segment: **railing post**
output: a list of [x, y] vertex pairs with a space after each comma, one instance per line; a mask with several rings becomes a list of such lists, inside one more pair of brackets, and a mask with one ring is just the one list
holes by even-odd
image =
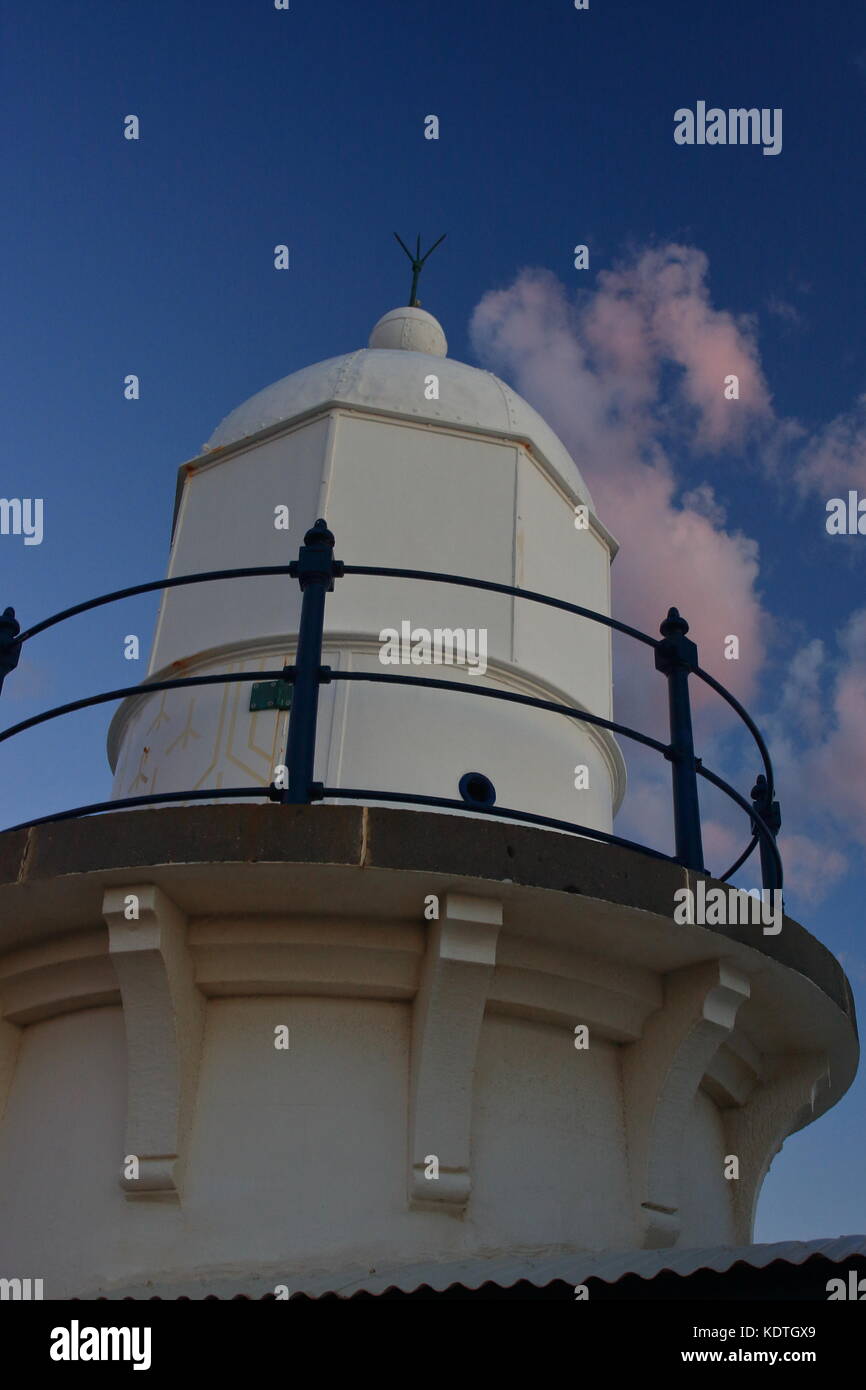
[[297, 563], [293, 561], [291, 573], [300, 582], [302, 601], [287, 745], [288, 787], [272, 791], [273, 799], [288, 804], [307, 804], [321, 796], [321, 785], [313, 782], [319, 687], [330, 674], [321, 664], [325, 601], [326, 594], [334, 589], [334, 579], [342, 573], [342, 564], [333, 559], [334, 537], [322, 518], [305, 535]]
[[2, 691], [4, 679], [17, 666], [20, 655], [20, 643], [17, 639], [20, 627], [12, 607], [7, 607], [0, 617], [0, 691]]
[[690, 626], [675, 608], [671, 608], [659, 628], [663, 638], [655, 649], [655, 668], [665, 674], [668, 681], [670, 736], [669, 758], [672, 764], [672, 782], [677, 860], [686, 867], [702, 873], [704, 868], [696, 768], [698, 764], [694, 751], [688, 680], [690, 670], [697, 665], [697, 646], [685, 636]]
[[[770, 798], [765, 774], [759, 774], [750, 794], [756, 811], [761, 817], [775, 838], [781, 825], [781, 816], [779, 802]], [[759, 841], [762, 875], [762, 885], [765, 890], [772, 891], [780, 888], [777, 862], [763, 835], [759, 833]]]

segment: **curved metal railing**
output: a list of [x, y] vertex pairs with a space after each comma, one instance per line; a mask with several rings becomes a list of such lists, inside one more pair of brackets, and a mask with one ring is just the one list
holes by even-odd
[[[126, 808], [202, 800], [268, 797], [283, 804], [307, 804], [321, 799], [374, 800], [476, 812], [574, 833], [704, 872], [698, 785], [700, 775], [744, 809], [753, 828], [749, 844], [720, 879], [727, 881], [760, 845], [764, 890], [782, 888], [783, 868], [776, 840], [780, 819], [770, 755], [760, 731], [739, 701], [698, 664], [696, 645], [687, 638], [688, 624], [673, 607], [660, 626], [660, 640], [609, 616], [552, 596], [504, 584], [439, 572], [380, 566], [348, 565], [334, 559], [334, 537], [322, 519], [307, 532], [297, 560], [285, 565], [216, 570], [130, 586], [67, 608], [21, 632], [11, 607], [0, 618], [0, 685], [18, 663], [22, 643], [70, 618], [121, 599], [180, 586], [230, 579], [285, 575], [298, 580], [303, 597], [295, 663], [275, 670], [179, 677], [122, 687], [55, 707], [0, 730], [0, 742], [71, 712], [130, 696], [192, 686], [275, 680], [293, 685], [286, 759], [286, 784], [156, 793], [92, 803], [20, 823], [14, 829]], [[326, 786], [313, 780], [319, 688], [332, 680], [420, 686], [495, 699], [558, 713], [639, 743], [671, 762], [676, 853], [671, 856], [629, 839], [577, 823], [484, 802], [464, 794], [460, 800], [407, 792]], [[564, 611], [615, 630], [654, 649], [655, 667], [668, 678], [670, 742], [666, 744], [640, 731], [564, 703], [463, 682], [395, 673], [335, 671], [321, 663], [325, 601], [336, 579], [348, 576], [370, 576], [442, 583], [500, 593]], [[751, 792], [751, 803], [695, 755], [688, 683], [689, 675], [702, 680], [731, 706], [753, 736], [764, 768]]]

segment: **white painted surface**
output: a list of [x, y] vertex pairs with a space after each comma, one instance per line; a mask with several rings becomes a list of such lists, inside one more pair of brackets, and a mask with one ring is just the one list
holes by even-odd
[[[0, 959], [0, 996], [13, 1066], [0, 1135], [0, 1269], [5, 1277], [43, 1278], [49, 1299], [218, 1279], [221, 1290], [262, 1292], [286, 1280], [301, 1288], [317, 1271], [559, 1250], [594, 1251], [658, 1246], [639, 1201], [664, 1205], [676, 1249], [749, 1241], [754, 1200], [767, 1165], [787, 1134], [810, 1118], [816, 1076], [849, 1071], [857, 1046], [835, 1007], [797, 973], [764, 958], [758, 977], [764, 1004], [742, 1029], [735, 967], [713, 955], [712, 932], [684, 929], [651, 912], [602, 911], [581, 896], [486, 884], [482, 893], [452, 892], [445, 875], [391, 873], [375, 893], [376, 908], [336, 909], [363, 892], [368, 870], [357, 868], [355, 896], [334, 867], [320, 864], [298, 878], [290, 866], [250, 865], [242, 911], [221, 915], [195, 905], [208, 886], [201, 866], [178, 867], [174, 878], [183, 912], [169, 893], [112, 872], [103, 902], [105, 929], [54, 935], [48, 922]], [[799, 1026], [807, 1008], [820, 1051], [804, 1059]], [[751, 949], [726, 940], [721, 949], [741, 969], [754, 967]], [[740, 1154], [742, 1197], [722, 1175], [727, 1153]], [[121, 908], [132, 892], [142, 903], [141, 941]], [[140, 1184], [122, 1173], [131, 1144], [143, 1159]], [[423, 892], [440, 892], [440, 922], [423, 918]], [[745, 1055], [755, 1062], [748, 1082], [731, 1063]], [[577, 1023], [589, 1027], [589, 1048], [574, 1048]], [[424, 1177], [430, 1155], [442, 1164], [439, 1178]], [[289, 1049], [273, 1046], [279, 1027], [288, 1027]]]
[[[588, 1053], [576, 1054], [570, 1029], [492, 1015], [485, 1019], [472, 1089], [472, 1193], [460, 1221], [434, 1209], [409, 1209], [406, 1187], [411, 1003], [339, 998], [269, 996], [208, 1001], [196, 1106], [181, 1202], [125, 1199], [119, 1178], [124, 1139], [125, 1049], [119, 1009], [77, 1013], [30, 1027], [0, 1145], [0, 1268], [46, 1279], [46, 1297], [65, 1297], [144, 1277], [162, 1279], [235, 1268], [239, 1285], [284, 1262], [309, 1266], [498, 1252], [551, 1245], [603, 1250], [632, 1245], [617, 1047], [599, 1039]], [[734, 1239], [717, 1194], [702, 1207], [697, 1186], [722, 1165], [721, 1131], [703, 1112], [713, 1103], [699, 1096], [688, 1154], [686, 1244]], [[273, 1048], [274, 1028], [290, 1028], [290, 1050]]]
[[508, 1212], [511, 1244], [525, 1247], [579, 1243], [595, 1248], [632, 1244], [633, 1232], [628, 1203], [628, 1179], [618, 1047], [599, 1037], [586, 1051], [575, 1050], [573, 1030], [538, 1022], [491, 1015], [486, 1020], [476, 1077], [475, 1162], [484, 1175], [473, 1210], [485, 1244], [496, 1245], [501, 1238], [502, 1213]]
[[433, 316], [417, 306], [411, 307], [406, 306], [389, 311], [376, 324], [371, 332], [368, 344], [369, 348], [409, 350], [444, 357], [447, 352], [447, 341], [441, 326]]
[[[579, 496], [579, 500], [593, 506], [587, 486], [565, 446], [541, 416], [513, 390], [493, 374], [438, 355], [438, 335], [434, 335], [437, 351], [402, 350], [396, 347], [363, 349], [308, 366], [268, 386], [228, 414], [211, 436], [206, 447], [212, 450], [232, 445], [267, 428], [293, 420], [333, 403], [375, 413], [414, 417], [441, 425], [449, 424], [484, 433], [531, 440], [547, 462]], [[432, 372], [439, 380], [439, 399], [427, 399], [424, 382]]]
[[119, 1233], [130, 1228], [127, 1206], [117, 1180], [122, 1153], [126, 1094], [126, 1043], [120, 1007], [81, 1010], [32, 1024], [23, 1030], [17, 1067], [0, 1130], [0, 1273], [6, 1277], [46, 1277], [45, 1298], [79, 1287], [95, 1269], [110, 1274], [109, 1260]]
[[[603, 528], [574, 529], [574, 507], [589, 498], [573, 463], [537, 415], [489, 374], [415, 349], [442, 333], [432, 316], [408, 308], [386, 315], [371, 335], [374, 343], [401, 339], [403, 348], [376, 347], [296, 374], [239, 408], [214, 436], [222, 446], [267, 425], [271, 431], [185, 466], [169, 569], [170, 577], [206, 570], [290, 562], [312, 520], [323, 514], [337, 536], [337, 557], [345, 562], [450, 572], [547, 593], [607, 613], [612, 542]], [[612, 736], [545, 711], [438, 692], [347, 682], [322, 689], [316, 776], [331, 785], [458, 798], [462, 773], [482, 772], [494, 782], [498, 804], [607, 830], [624, 789], [624, 764]], [[463, 681], [611, 716], [611, 657], [609, 629], [528, 601], [453, 585], [350, 575], [338, 581], [326, 607], [327, 661], [336, 671], [369, 671]], [[115, 798], [191, 789], [267, 786], [285, 757], [287, 715], [249, 712], [250, 684], [167, 692], [126, 701], [114, 718], [109, 743]], [[287, 576], [210, 583], [165, 591], [147, 675], [151, 678], [276, 669], [293, 660], [300, 610], [298, 584]], [[410, 629], [484, 631], [487, 672], [448, 664], [385, 666], [378, 659], [382, 631]], [[432, 363], [440, 379], [440, 400], [426, 403], [423, 384]], [[279, 505], [290, 508], [290, 530], [273, 527]], [[589, 788], [575, 789], [575, 768], [589, 768]]]
[[731, 1147], [726, 1141], [722, 1114], [703, 1089], [695, 1097], [686, 1126], [680, 1164], [680, 1198], [684, 1228], [691, 1230], [700, 1229], [707, 1243], [730, 1244], [736, 1235], [732, 1197], [736, 1189], [736, 1180], [725, 1178], [724, 1155], [731, 1153]]

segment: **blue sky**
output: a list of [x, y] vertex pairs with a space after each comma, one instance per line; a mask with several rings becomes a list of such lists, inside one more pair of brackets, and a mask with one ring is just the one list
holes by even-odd
[[[676, 243], [705, 253], [711, 303], [738, 317], [757, 346], [775, 422], [796, 420], [806, 438], [851, 415], [865, 387], [862, 156], [866, 99], [866, 12], [845, 1], [732, 0], [723, 7], [593, 0], [585, 13], [566, 1], [362, 5], [293, 0], [287, 13], [262, 0], [132, 4], [74, 0], [61, 6], [7, 6], [0, 47], [4, 185], [2, 280], [3, 495], [45, 498], [45, 538], [39, 547], [0, 536], [0, 607], [13, 603], [25, 626], [71, 602], [164, 573], [177, 464], [196, 455], [222, 416], [257, 389], [303, 365], [363, 345], [376, 318], [407, 297], [407, 266], [391, 235], [449, 236], [423, 274], [420, 298], [445, 324], [452, 357], [478, 361], [469, 321], [485, 293], [510, 287], [527, 267], [553, 273], [566, 296], [592, 296], [604, 272], [654, 246]], [[728, 522], [758, 544], [761, 571], [753, 589], [772, 618], [773, 657], [763, 665], [750, 707], [781, 728], [779, 693], [794, 655], [818, 637], [826, 646], [823, 694], [831, 692], [840, 630], [866, 602], [863, 537], [827, 538], [822, 500], [798, 487], [784, 448], [774, 477], [766, 465], [766, 431], [734, 451], [668, 447], [683, 490], [710, 484]], [[806, 1238], [864, 1230], [864, 1085], [859, 1082], [835, 1111], [789, 1142], [775, 1163], [759, 1208], [757, 1239]], [[5, 725], [40, 708], [131, 680], [121, 644], [125, 632], [151, 633], [156, 602], [141, 599], [36, 639], [3, 693]], [[2, 746], [2, 816], [7, 823], [109, 794], [104, 712], [96, 709]], [[797, 831], [845, 854], [845, 865], [819, 901], [789, 899], [790, 910], [843, 957], [864, 1005], [866, 954], [862, 941], [863, 833], [858, 806], [834, 820], [832, 807], [810, 821], [809, 787], [788, 787]], [[697, 103], [784, 109], [783, 153], [765, 158], [758, 148], [684, 149], [673, 144], [673, 111]], [[798, 727], [785, 728], [788, 778], [797, 778]], [[141, 377], [141, 400], [124, 402], [121, 383], [129, 371]], [[292, 271], [274, 272], [273, 246], [290, 245]], [[590, 271], [574, 271], [572, 247], [590, 246]], [[128, 112], [141, 119], [140, 141], [121, 138]], [[422, 138], [427, 113], [440, 116], [440, 140]], [[603, 520], [618, 535], [616, 500]]]

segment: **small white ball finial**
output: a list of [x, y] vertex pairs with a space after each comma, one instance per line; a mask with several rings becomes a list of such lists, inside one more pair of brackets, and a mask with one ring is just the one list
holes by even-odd
[[374, 349], [400, 349], [444, 357], [447, 353], [447, 342], [443, 329], [435, 317], [417, 306], [404, 306], [388, 312], [375, 325], [370, 335], [368, 346]]

